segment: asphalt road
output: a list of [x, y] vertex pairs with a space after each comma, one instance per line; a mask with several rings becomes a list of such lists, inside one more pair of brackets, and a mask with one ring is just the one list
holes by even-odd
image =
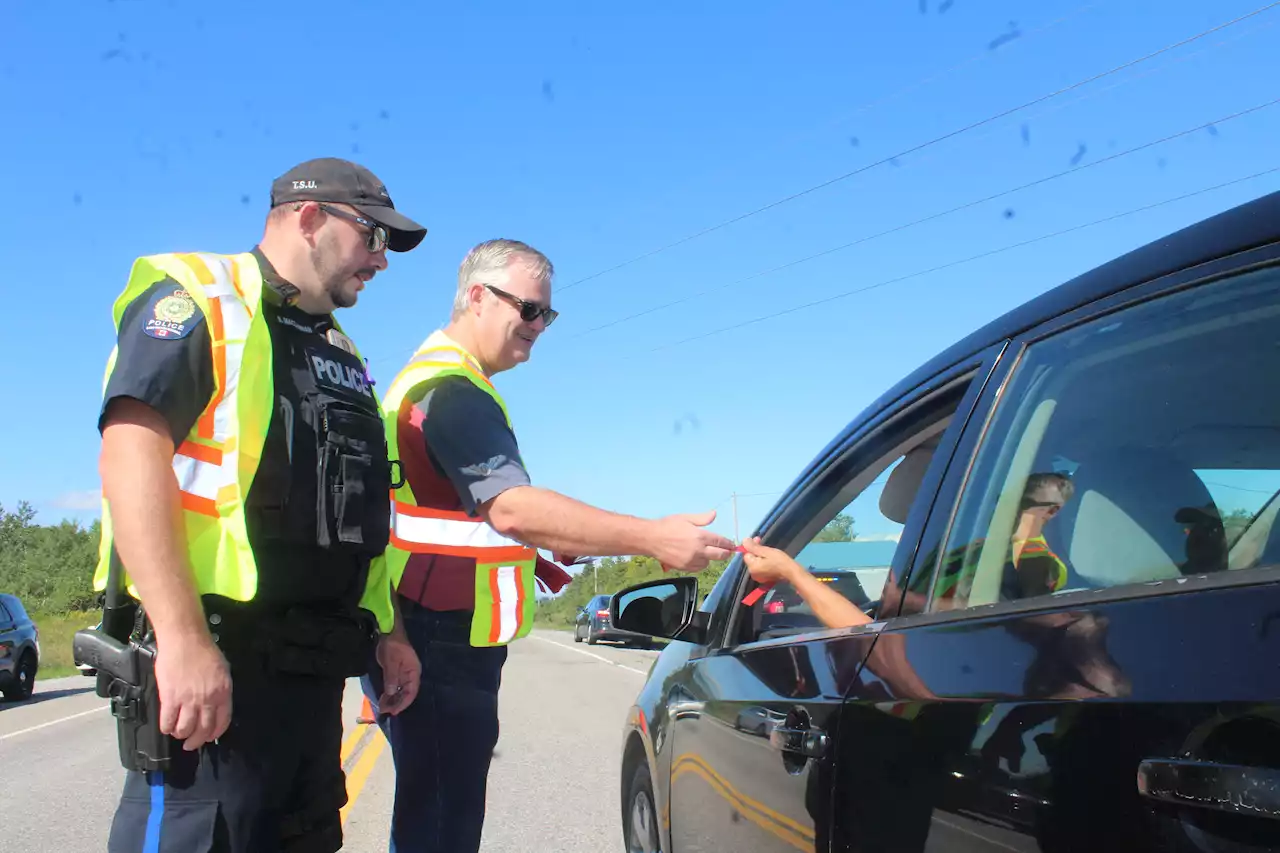
[[[573, 643], [571, 634], [536, 630], [532, 636], [511, 646], [500, 701], [501, 734], [490, 776], [488, 813], [482, 849], [488, 853], [551, 851], [587, 853], [622, 849], [618, 800], [621, 735], [625, 715], [657, 652]], [[21, 839], [21, 849], [75, 853], [99, 853], [103, 850], [121, 783], [113, 719], [85, 677], [38, 681], [34, 698], [22, 704], [0, 702], [0, 797], [5, 839]], [[344, 815], [347, 850], [356, 853], [385, 853], [394, 786], [391, 756], [379, 731], [355, 722], [361, 704], [358, 683], [352, 680], [346, 694], [344, 759], [350, 802]]]

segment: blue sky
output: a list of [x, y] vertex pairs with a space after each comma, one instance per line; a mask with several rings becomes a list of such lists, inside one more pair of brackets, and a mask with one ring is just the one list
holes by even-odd
[[[446, 319], [459, 262], [471, 244], [500, 235], [526, 240], [549, 254], [558, 267], [557, 321], [527, 364], [499, 378], [535, 481], [609, 509], [649, 516], [719, 507], [717, 529], [732, 535], [731, 492], [744, 536], [811, 457], [870, 401], [937, 351], [1019, 303], [1125, 250], [1280, 186], [1280, 172], [1082, 231], [720, 334], [713, 331], [831, 295], [911, 274], [1279, 166], [1280, 105], [802, 264], [807, 256], [1220, 119], [1280, 97], [1280, 7], [999, 120], [636, 261], [638, 256], [1171, 45], [1264, 6], [1263, 0], [905, 0], [721, 5], [660, 2], [624, 10], [556, 2], [358, 6], [344, 2], [199, 4], [121, 0], [85, 4], [78, 19], [56, 4], [6, 3], [0, 35], [0, 93], [11, 117], [3, 144], [12, 187], [0, 239], [12, 276], [0, 331], [14, 356], [6, 383], [11, 414], [1, 422], [0, 504], [32, 501], [44, 522], [95, 515], [97, 419], [103, 365], [114, 339], [109, 310], [136, 255], [173, 250], [246, 251], [260, 235], [270, 180], [300, 160], [333, 154], [360, 160], [385, 180], [398, 205], [431, 229], [420, 250], [392, 262], [341, 320], [363, 348], [383, 389], [418, 342]], [[682, 304], [618, 324], [617, 320], [683, 298]]]

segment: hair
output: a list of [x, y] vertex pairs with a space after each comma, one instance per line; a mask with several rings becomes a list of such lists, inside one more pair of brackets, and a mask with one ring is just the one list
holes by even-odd
[[474, 284], [492, 285], [501, 288], [508, 283], [510, 276], [510, 266], [519, 262], [536, 278], [550, 285], [554, 275], [554, 268], [551, 262], [545, 255], [523, 242], [507, 239], [494, 239], [478, 244], [469, 251], [459, 267], [458, 285], [453, 308], [453, 317], [466, 311], [469, 287]]
[[1056, 473], [1034, 473], [1029, 476], [1024, 489], [1025, 498], [1048, 497], [1045, 492], [1051, 490], [1056, 491], [1063, 504], [1067, 503], [1074, 496], [1075, 486], [1071, 479], [1064, 475]]

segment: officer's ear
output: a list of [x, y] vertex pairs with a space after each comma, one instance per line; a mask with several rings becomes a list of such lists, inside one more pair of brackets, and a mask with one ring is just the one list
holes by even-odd
[[325, 216], [318, 202], [308, 201], [298, 203], [294, 206], [298, 220], [298, 226], [304, 236], [309, 239], [313, 238], [323, 224]]

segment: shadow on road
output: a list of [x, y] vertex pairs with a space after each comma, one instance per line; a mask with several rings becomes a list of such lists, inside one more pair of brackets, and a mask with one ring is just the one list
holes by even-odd
[[82, 687], [56, 689], [45, 691], [41, 691], [37, 683], [36, 691], [30, 699], [23, 701], [11, 701], [0, 698], [0, 712], [11, 709], [26, 707], [50, 700], [92, 692], [96, 689], [92, 684]]

